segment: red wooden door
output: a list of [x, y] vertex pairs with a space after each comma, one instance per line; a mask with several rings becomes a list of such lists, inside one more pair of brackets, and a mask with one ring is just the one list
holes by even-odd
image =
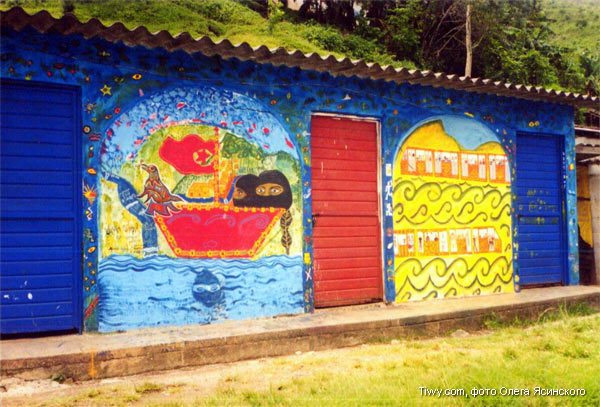
[[314, 285], [315, 307], [321, 307], [356, 304], [378, 301], [382, 300], [381, 234], [379, 215], [377, 126], [375, 122], [320, 116], [314, 116], [311, 123], [312, 191], [314, 270]]

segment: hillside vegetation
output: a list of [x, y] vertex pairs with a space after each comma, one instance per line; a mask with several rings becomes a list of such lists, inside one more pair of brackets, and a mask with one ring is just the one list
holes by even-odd
[[129, 0], [94, 1], [90, 0], [0, 0], [0, 9], [6, 10], [18, 4], [31, 13], [44, 9], [58, 18], [66, 11], [73, 12], [82, 22], [94, 17], [109, 25], [120, 21], [131, 29], [144, 24], [151, 32], [166, 30], [174, 34], [187, 31], [194, 37], [207, 35], [215, 40], [228, 39], [234, 43], [248, 42], [252, 46], [265, 45], [270, 48], [281, 47], [292, 50], [357, 59], [410, 68], [427, 69], [463, 75], [465, 71], [465, 49], [464, 44], [466, 4], [472, 4], [473, 48], [473, 76], [582, 92], [597, 92], [600, 88], [600, 0], [408, 0], [386, 1], [355, 0], [351, 1], [305, 0], [299, 11], [286, 10], [282, 2], [262, 0]]
[[558, 46], [565, 47], [586, 52], [595, 51], [596, 55], [600, 50], [600, 0], [548, 0], [545, 2], [548, 17], [553, 21], [550, 26], [554, 33], [550, 39], [551, 43]]

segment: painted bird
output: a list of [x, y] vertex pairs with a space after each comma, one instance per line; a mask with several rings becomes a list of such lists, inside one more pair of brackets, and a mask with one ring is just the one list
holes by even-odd
[[179, 211], [173, 204], [174, 201], [182, 201], [181, 197], [171, 194], [167, 187], [163, 183], [160, 178], [158, 168], [154, 165], [141, 164], [142, 169], [146, 171], [149, 175], [144, 184], [144, 191], [137, 197], [141, 198], [146, 197], [145, 203], [148, 203], [147, 213], [152, 216], [156, 214], [164, 216], [170, 216], [171, 214]]

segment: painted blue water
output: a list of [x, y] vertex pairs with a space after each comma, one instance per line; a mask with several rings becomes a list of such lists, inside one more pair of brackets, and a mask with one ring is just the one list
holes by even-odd
[[303, 312], [302, 271], [302, 256], [269, 256], [257, 260], [241, 259], [200, 259], [196, 260], [158, 256], [141, 259], [128, 255], [114, 255], [100, 261], [97, 283], [100, 294], [98, 308], [99, 331], [107, 332], [165, 325], [206, 324], [228, 319], [241, 319], [291, 313]]

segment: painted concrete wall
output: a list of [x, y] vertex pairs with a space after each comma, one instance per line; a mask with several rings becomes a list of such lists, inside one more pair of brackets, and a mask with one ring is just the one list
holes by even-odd
[[[5, 31], [2, 43], [2, 77], [80, 85], [83, 93], [84, 187], [84, 286], [85, 328], [104, 331], [165, 324], [206, 323], [224, 320], [313, 310], [310, 163], [310, 116], [316, 112], [375, 117], [381, 121], [385, 300], [403, 299], [397, 283], [394, 250], [394, 187], [396, 158], [420, 126], [440, 117], [459, 118], [464, 128], [446, 132], [465, 147], [475, 151], [486, 142], [493, 142], [499, 156], [502, 148], [514, 184], [515, 139], [518, 132], [549, 133], [565, 135], [565, 183], [567, 194], [565, 213], [568, 225], [569, 284], [578, 283], [576, 183], [574, 157], [573, 113], [571, 107], [405, 84], [401, 85], [355, 78], [335, 78], [328, 74], [200, 56], [119, 45], [73, 36], [42, 35], [32, 31], [21, 32]], [[201, 238], [186, 230], [206, 211], [213, 215], [234, 213], [231, 222], [245, 222], [250, 214], [265, 214], [266, 220], [254, 228], [258, 238], [230, 241], [215, 233]], [[233, 185], [239, 180], [248, 187], [237, 192]], [[258, 187], [274, 188], [258, 196]], [[518, 276], [518, 267], [513, 265], [512, 276]], [[519, 240], [513, 226], [513, 243]], [[176, 157], [187, 154], [181, 163]]]

